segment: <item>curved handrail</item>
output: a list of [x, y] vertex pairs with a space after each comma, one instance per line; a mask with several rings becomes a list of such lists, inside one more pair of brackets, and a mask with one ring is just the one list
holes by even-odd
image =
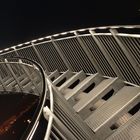
[[[54, 110], [54, 104], [53, 93], [52, 89], [53, 91], [52, 86], [52, 85], [49, 79], [49, 77], [47, 80], [49, 92], [50, 94], [50, 110], [52, 114]], [[44, 140], [48, 140], [51, 132], [52, 125], [53, 119], [53, 115], [50, 114], [48, 120], [48, 127], [47, 127], [45, 135]]]
[[[30, 62], [40, 71], [42, 78], [43, 84], [43, 88], [42, 93], [40, 98], [39, 103], [33, 117], [31, 122], [27, 129], [22, 136], [21, 140], [26, 140], [24, 139], [28, 140], [31, 139], [31, 138], [33, 135], [36, 129], [38, 124], [39, 124], [39, 120], [41, 116], [42, 111], [44, 106], [47, 94], [48, 89], [47, 88], [47, 83], [44, 70], [43, 70], [42, 66], [38, 63], [32, 60], [25, 58], [18, 57], [12, 58], [8, 58], [10, 57], [4, 59], [16, 60], [14, 59], [24, 60]], [[10, 62], [0, 62], [1, 64], [3, 63], [8, 64], [12, 64], [17, 63], [15, 64], [20, 64], [22, 63], [20, 62], [21, 63], [17, 62], [13, 62], [14, 61]], [[29, 64], [23, 63], [21, 64], [23, 64], [30, 66]], [[3, 60], [3, 58], [0, 59]]]
[[27, 46], [27, 48], [33, 45], [32, 44], [32, 43], [41, 42], [41, 43], [47, 39], [49, 39], [51, 42], [50, 38], [53, 37], [58, 37], [62, 35], [66, 35], [70, 33], [74, 34], [76, 32], [81, 32], [94, 30], [98, 30], [111, 29], [118, 29], [120, 28], [127, 29], [140, 28], [140, 25], [112, 25], [108, 26], [101, 26], [93, 27], [81, 28], [67, 31], [54, 34], [53, 34], [43, 37], [32, 40], [22, 43], [12, 46], [8, 48], [6, 48], [2, 50], [0, 50], [0, 53], [5, 53], [6, 50], [6, 52], [8, 51], [12, 51], [16, 49], [22, 48], [22, 47], [26, 48]]

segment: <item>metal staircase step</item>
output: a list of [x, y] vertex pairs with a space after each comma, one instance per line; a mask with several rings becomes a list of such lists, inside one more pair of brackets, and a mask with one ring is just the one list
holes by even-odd
[[59, 77], [60, 76], [60, 72], [59, 74], [58, 70], [57, 70], [53, 72], [49, 75], [50, 80], [53, 81]]
[[[26, 87], [25, 85], [24, 90], [28, 91], [30, 93], [34, 92], [35, 93], [33, 94], [38, 96], [41, 92], [42, 94], [42, 88], [43, 90], [42, 86], [42, 82], [38, 82], [40, 83], [36, 84], [36, 87], [31, 84], [33, 83], [29, 83]], [[37, 87], [37, 91], [36, 89]], [[30, 89], [29, 90], [29, 88], [30, 88]]]
[[140, 98], [140, 89], [139, 87], [125, 86], [120, 90], [111, 98], [103, 105], [99, 108], [93, 112], [93, 114], [88, 117], [85, 121], [92, 130], [98, 135], [102, 135], [102, 139], [106, 137], [112, 133], [110, 129], [110, 132], [109, 129], [111, 126], [113, 124], [121, 117], [126, 113], [134, 106], [139, 102]]
[[[20, 83], [23, 79], [24, 81], [24, 79], [26, 75], [24, 74], [22, 75], [21, 75], [18, 77], [17, 78], [19, 81]], [[17, 83], [13, 78], [13, 81], [6, 86], [11, 86], [12, 87], [16, 85]]]
[[[14, 79], [13, 77], [9, 76], [8, 77], [4, 79], [5, 83], [5, 85], [9, 85]], [[8, 78], [8, 79], [7, 80], [7, 78]]]
[[71, 88], [69, 87], [77, 81], [78, 83], [86, 78], [86, 73], [85, 75], [84, 71], [81, 71], [77, 73], [70, 78], [63, 84], [57, 89], [62, 92], [64, 94], [66, 93], [64, 92], [63, 91], [67, 88]]
[[12, 78], [11, 74], [9, 77], [9, 75], [3, 78], [3, 82], [5, 82], [11, 78]]
[[63, 82], [64, 80], [64, 82], [68, 80], [73, 74], [70, 70], [68, 70], [62, 74], [56, 79], [53, 81], [53, 85], [57, 86], [57, 87], [61, 85]]
[[92, 86], [92, 88], [95, 88], [104, 78], [100, 75], [97, 73], [93, 75], [91, 75], [87, 77], [76, 86], [75, 88], [67, 90], [69, 89], [67, 89], [63, 92], [66, 92], [65, 97], [68, 102], [72, 105], [74, 105], [76, 103], [74, 99], [75, 99], [76, 96], [88, 88], [90, 87], [88, 86]]
[[[53, 86], [54, 94], [55, 92], [54, 101], [54, 113], [58, 118], [66, 127], [70, 132], [71, 133], [74, 135], [75, 139], [80, 140], [96, 140], [96, 137], [94, 133], [88, 126], [80, 117], [79, 115], [75, 113], [74, 109], [70, 106], [62, 94], [59, 93], [61, 92], [57, 90], [59, 89]], [[65, 133], [66, 130], [59, 124], [54, 123], [55, 127], [60, 128], [58, 129], [62, 130], [62, 133]], [[68, 139], [74, 139], [69, 137]]]
[[[78, 114], [84, 119], [86, 119], [92, 112], [93, 114], [92, 110], [93, 111], [96, 109], [106, 101], [103, 101], [102, 98], [106, 95], [110, 93], [111, 94], [115, 94], [121, 87], [122, 89], [123, 83], [119, 80], [117, 79], [119, 78], [108, 78], [110, 79], [105, 79], [92, 90], [87, 94], [85, 93], [81, 93], [84, 94], [84, 97], [80, 98], [79, 102], [73, 107]], [[99, 101], [100, 100], [102, 101]]]
[[129, 120], [128, 121], [128, 122], [123, 125], [114, 132], [111, 136], [106, 139], [109, 140], [139, 140], [140, 138], [140, 111], [139, 111]]

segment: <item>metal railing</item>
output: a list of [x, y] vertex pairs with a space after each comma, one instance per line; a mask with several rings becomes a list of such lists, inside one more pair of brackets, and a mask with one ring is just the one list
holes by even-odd
[[[36, 130], [39, 123], [42, 112], [45, 104], [46, 98], [48, 92], [47, 83], [47, 78], [46, 74], [43, 69], [41, 65], [34, 61], [28, 59], [22, 58], [1, 58], [0, 61], [0, 90], [3, 91], [7, 91], [3, 93], [10, 93], [10, 91], [13, 92], [13, 91], [19, 93], [33, 94], [39, 96], [39, 101], [37, 107], [33, 116], [31, 122], [28, 126], [26, 130], [23, 134], [21, 139], [27, 140], [32, 139], [33, 136]], [[8, 85], [7, 81], [11, 80], [9, 84]]]
[[46, 71], [48, 73], [56, 70], [57, 69], [60, 71], [65, 71], [69, 69], [76, 72], [82, 70], [83, 70], [87, 73], [95, 73], [97, 72], [107, 76], [114, 77], [118, 77], [124, 80], [140, 86], [140, 25], [128, 26], [115, 26], [99, 27], [83, 29], [65, 32], [48, 36], [20, 44], [16, 46], [2, 50], [0, 55], [1, 57], [12, 56], [20, 56], [28, 58], [36, 61], [40, 63]]

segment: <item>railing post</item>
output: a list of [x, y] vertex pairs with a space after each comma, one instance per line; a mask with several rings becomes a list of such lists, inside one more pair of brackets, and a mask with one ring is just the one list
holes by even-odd
[[[44, 116], [47, 121], [49, 120], [49, 116], [50, 117], [54, 119], [54, 124], [56, 125], [54, 125], [56, 128], [59, 127], [59, 130], [63, 132], [63, 135], [60, 136], [62, 136], [64, 140], [69, 139], [76, 140], [76, 138], [74, 136], [67, 128], [59, 119], [56, 115], [52, 112], [51, 111], [48, 107], [49, 106], [47, 106], [43, 108], [43, 114]], [[46, 135], [45, 139], [46, 137], [46, 140], [47, 140], [48, 136]]]
[[116, 35], [118, 33], [116, 29], [110, 29], [110, 31], [112, 35], [120, 47], [121, 49], [124, 53], [133, 67], [139, 76], [140, 76], [140, 67], [133, 57], [129, 51], [120, 40]]
[[32, 84], [32, 86], [33, 84], [35, 88], [38, 93], [41, 94], [41, 90], [40, 92], [39, 90], [36, 83], [35, 82], [28, 71], [26, 67], [27, 66], [22, 65], [22, 61], [20, 59], [19, 62], [20, 64], [27, 76], [30, 80]]
[[[20, 66], [22, 67], [24, 71], [27, 76], [31, 81], [31, 82], [34, 86], [36, 89], [39, 94], [40, 92], [38, 89], [36, 84], [30, 75], [28, 71], [24, 65], [22, 65], [22, 61], [23, 60], [19, 59]], [[19, 56], [19, 55], [15, 47], [13, 48], [17, 56]]]
[[59, 54], [61, 58], [65, 64], [68, 69], [72, 71], [73, 71], [73, 69], [71, 65], [68, 60], [64, 54], [61, 50], [62, 49], [58, 48], [58, 45], [57, 45], [52, 37], [50, 37], [52, 43], [55, 48]]
[[98, 72], [98, 73], [103, 74], [103, 73], [99, 65], [98, 65], [96, 60], [89, 49], [85, 46], [83, 42], [80, 38], [77, 32], [75, 31], [74, 33], [80, 45], [83, 49], [89, 59]]
[[18, 79], [16, 75], [12, 69], [13, 68], [9, 65], [11, 64], [8, 64], [8, 60], [6, 59], [4, 60], [8, 68], [12, 75], [19, 87], [22, 92], [23, 90], [23, 88]]
[[102, 52], [105, 57], [113, 69], [114, 71], [121, 80], [123, 78], [123, 74], [122, 76], [121, 73], [117, 67], [115, 63], [112, 59], [108, 52], [107, 52], [105, 48], [96, 37], [94, 34], [95, 34], [95, 31], [91, 30], [89, 30], [89, 31], [92, 36], [92, 37], [98, 46], [99, 48]]
[[32, 43], [32, 47], [36, 54], [41, 63], [41, 64], [45, 69], [45, 71], [48, 75], [49, 73], [49, 71], [46, 65], [43, 60], [43, 59], [35, 47], [35, 45], [32, 41], [31, 45]]

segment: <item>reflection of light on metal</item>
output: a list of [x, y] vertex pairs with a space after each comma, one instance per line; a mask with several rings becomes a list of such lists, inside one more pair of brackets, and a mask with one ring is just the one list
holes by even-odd
[[36, 42], [38, 40], [33, 40], [30, 42]]
[[135, 26], [127, 26], [123, 28], [129, 28], [130, 29], [135, 28]]
[[111, 27], [112, 29], [121, 28], [119, 26], [113, 26]]
[[80, 29], [77, 31], [82, 31], [80, 32], [85, 31], [86, 31], [86, 29]]
[[25, 42], [27, 43], [23, 43], [26, 45], [30, 44], [30, 42]]
[[0, 50], [0, 53], [4, 51], [2, 50]]
[[70, 33], [74, 33], [76, 31], [70, 31]]
[[10, 48], [14, 49], [17, 47], [15, 46], [13, 46]]
[[107, 29], [107, 27], [98, 27], [98, 29]]
[[55, 34], [52, 36], [56, 37], [60, 35], [59, 34]]
[[97, 28], [89, 28], [89, 31], [95, 30]]
[[61, 33], [61, 35], [66, 35], [67, 33], [68, 32], [65, 32]]
[[21, 47], [23, 44], [21, 44], [17, 45], [17, 46]]
[[48, 39], [52, 36], [47, 36], [44, 38]]
[[45, 38], [40, 38], [37, 40], [41, 40], [40, 41], [44, 39]]
[[4, 51], [8, 51], [9, 49], [10, 48], [6, 48], [5, 50], [4, 48]]

